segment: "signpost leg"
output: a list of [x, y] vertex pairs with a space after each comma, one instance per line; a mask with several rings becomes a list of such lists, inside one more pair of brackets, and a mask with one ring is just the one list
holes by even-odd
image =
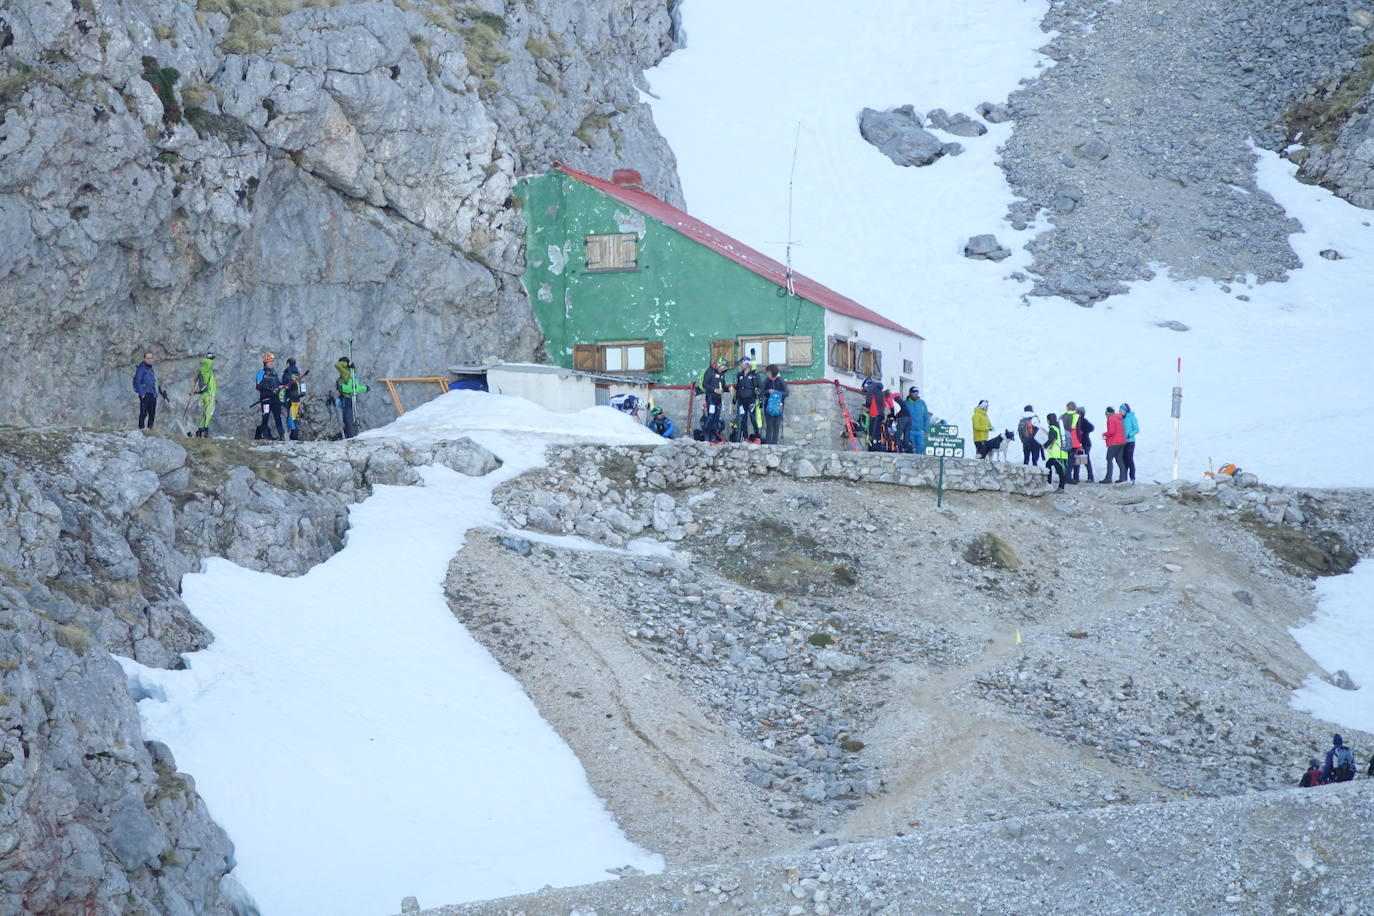
[[937, 508], [942, 508], [943, 479], [945, 463], [945, 459], [942, 455], [939, 460], [939, 467], [937, 487]]

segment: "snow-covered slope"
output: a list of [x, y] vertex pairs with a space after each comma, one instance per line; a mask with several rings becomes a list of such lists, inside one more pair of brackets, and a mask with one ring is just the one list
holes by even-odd
[[[1235, 284], [1229, 293], [1210, 282], [1158, 279], [1088, 310], [1060, 299], [1026, 298], [1031, 283], [1009, 278], [1030, 262], [1022, 247], [1036, 229], [1016, 234], [1003, 218], [1012, 196], [995, 159], [1012, 125], [993, 125], [983, 138], [956, 138], [968, 151], [924, 168], [898, 168], [858, 135], [859, 110], [908, 104], [971, 113], [980, 101], [998, 102], [1047, 62], [1032, 51], [1048, 39], [1039, 29], [1045, 0], [887, 3], [865, 0], [840, 7], [817, 0], [763, 0], [742, 6], [721, 0], [691, 0], [682, 11], [689, 44], [651, 72], [656, 121], [675, 150], [690, 212], [782, 259], [788, 237], [788, 181], [796, 139], [792, 258], [797, 268], [926, 335], [924, 392], [937, 414], [966, 426], [977, 400], [988, 398], [995, 424], [1011, 429], [1027, 402], [1043, 417], [1075, 399], [1100, 426], [1105, 406], [1130, 402], [1142, 423], [1136, 462], [1144, 479], [1167, 480], [1171, 472], [1170, 398], [1177, 358], [1184, 360], [1183, 477], [1195, 478], [1212, 462], [1235, 462], [1268, 482], [1314, 485], [1374, 485], [1374, 463], [1336, 455], [1333, 447], [1374, 420], [1374, 390], [1362, 365], [1374, 341], [1364, 310], [1374, 269], [1373, 215], [1293, 179], [1291, 166], [1269, 153], [1257, 152], [1258, 183], [1304, 226], [1292, 243], [1305, 265], [1286, 284]], [[1001, 264], [965, 259], [961, 249], [971, 235], [990, 232], [1015, 253]], [[1183, 333], [1156, 326], [1171, 319], [1191, 327]], [[1323, 249], [1338, 250], [1342, 260], [1320, 258]]]
[[236, 845], [237, 878], [267, 915], [312, 913], [369, 916], [395, 911], [403, 895], [437, 903], [470, 900], [606, 879], [606, 869], [627, 865], [657, 871], [663, 860], [631, 844], [587, 784], [581, 765], [520, 688], [452, 615], [442, 589], [448, 565], [472, 527], [504, 525], [489, 497], [496, 486], [541, 462], [543, 442], [655, 443], [663, 441], [610, 407], [557, 415], [520, 399], [473, 392], [452, 392], [408, 413], [403, 420], [369, 434], [425, 443], [471, 433], [506, 461], [500, 469], [477, 479], [439, 467], [423, 469], [423, 487], [376, 486], [373, 496], [351, 509], [345, 549], [297, 579], [248, 570], [218, 558], [183, 580], [183, 599], [215, 636], [211, 647], [186, 657], [187, 670], [154, 669], [121, 659], [143, 697], [140, 709], [150, 736], [168, 744]]

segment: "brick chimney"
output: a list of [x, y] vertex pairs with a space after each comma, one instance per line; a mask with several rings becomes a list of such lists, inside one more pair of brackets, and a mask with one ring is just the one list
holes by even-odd
[[611, 179], [611, 183], [624, 188], [643, 191], [641, 172], [631, 169], [615, 169], [612, 174]]

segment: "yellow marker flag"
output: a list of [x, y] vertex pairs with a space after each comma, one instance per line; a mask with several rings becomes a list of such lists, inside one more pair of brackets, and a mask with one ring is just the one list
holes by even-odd
[[1021, 636], [1019, 632], [1019, 628], [1017, 628], [1015, 632], [1015, 644], [1019, 645], [1022, 643]]

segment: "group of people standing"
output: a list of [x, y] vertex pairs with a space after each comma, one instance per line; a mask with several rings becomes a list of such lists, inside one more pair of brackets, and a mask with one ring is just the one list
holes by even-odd
[[[1356, 777], [1357, 765], [1353, 749], [1345, 744], [1341, 735], [1337, 733], [1333, 734], [1332, 747], [1326, 751], [1324, 761], [1320, 761], [1315, 757], [1309, 759], [1309, 767], [1299, 781], [1299, 787], [1312, 787], [1335, 783], [1350, 781]], [[1371, 755], [1367, 771], [1369, 777], [1374, 778], [1374, 755]]]
[[[1068, 401], [1062, 414], [1048, 413], [1043, 425], [1030, 404], [1025, 405], [1023, 417], [1017, 422], [1016, 435], [1021, 445], [1024, 465], [1037, 467], [1043, 457], [1047, 468], [1047, 482], [1053, 483], [1057, 475], [1060, 491], [1068, 484], [1079, 484], [1085, 473], [1088, 482], [1113, 483], [1135, 483], [1136, 477], [1134, 454], [1139, 425], [1136, 415], [1128, 403], [1105, 407], [1105, 431], [1102, 437], [1107, 450], [1106, 476], [1096, 482], [1091, 460], [1092, 434], [1097, 428], [1074, 401]], [[1005, 436], [991, 437], [992, 425], [988, 418], [988, 402], [984, 399], [972, 412], [973, 437], [979, 458], [986, 458]]]
[[[253, 439], [300, 440], [300, 407], [305, 388], [303, 381], [310, 371], [300, 369], [295, 358], [288, 358], [286, 366], [279, 375], [275, 367], [276, 357], [272, 352], [265, 352], [254, 379], [254, 388], [258, 396], [252, 407], [260, 412]], [[356, 367], [348, 356], [341, 356], [336, 363], [336, 404], [339, 408], [343, 438], [356, 436], [355, 398], [369, 389], [357, 375]], [[214, 369], [215, 353], [206, 352], [192, 381], [190, 399], [198, 400], [199, 412], [194, 437], [208, 439], [218, 391]], [[166, 391], [158, 383], [153, 363], [153, 355], [150, 351], [137, 366], [133, 378], [133, 389], [139, 401], [138, 429], [154, 429], [159, 394], [170, 407]]]
[[[733, 381], [727, 377], [728, 363], [726, 357], [718, 357], [704, 369], [694, 384], [694, 391], [705, 396], [700, 427], [692, 433], [697, 439], [714, 443], [729, 441], [762, 444], [780, 444], [785, 401], [788, 395], [788, 386], [776, 364], [768, 364], [762, 378], [748, 357], [739, 359]], [[733, 418], [728, 427], [723, 409], [725, 393], [732, 393]]]

